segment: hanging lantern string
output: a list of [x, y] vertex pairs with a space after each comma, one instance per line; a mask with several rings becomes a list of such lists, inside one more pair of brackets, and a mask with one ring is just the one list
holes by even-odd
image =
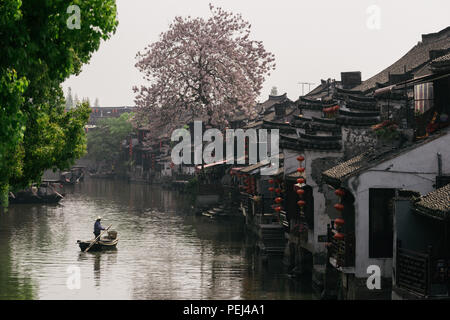
[[340, 212], [340, 218], [336, 218], [334, 221], [335, 229], [336, 227], [337, 233], [332, 237], [337, 240], [342, 240], [345, 238], [345, 234], [341, 232], [342, 228], [345, 223], [345, 221], [342, 217], [342, 213], [345, 207], [342, 203], [344, 195], [345, 195], [345, 190], [344, 190], [340, 188], [335, 190], [335, 194], [339, 197], [340, 201], [334, 205], [335, 209]]

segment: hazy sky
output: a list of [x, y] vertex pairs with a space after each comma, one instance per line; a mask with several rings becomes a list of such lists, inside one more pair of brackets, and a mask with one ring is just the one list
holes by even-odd
[[[403, 55], [420, 40], [421, 34], [436, 32], [450, 25], [450, 0], [322, 0], [318, 1], [288, 0], [166, 0], [117, 0], [119, 25], [116, 34], [109, 40], [101, 45], [100, 49], [93, 56], [89, 65], [85, 65], [81, 74], [66, 81], [63, 86], [65, 93], [70, 86], [73, 94], [77, 93], [79, 98], [89, 97], [92, 104], [97, 97], [101, 106], [115, 106], [134, 105], [133, 85], [145, 84], [140, 74], [134, 66], [136, 53], [152, 42], [157, 41], [160, 33], [166, 31], [173, 18], [178, 15], [209, 16], [208, 2], [240, 14], [252, 24], [252, 37], [256, 40], [263, 40], [266, 49], [275, 54], [277, 68], [266, 81], [260, 99], [265, 100], [272, 86], [277, 86], [280, 94], [286, 92], [291, 99], [297, 99], [302, 93], [300, 82], [320, 83], [320, 79], [332, 78], [340, 80], [340, 71], [361, 71], [364, 80], [385, 68]], [[377, 20], [377, 7], [379, 14]]]

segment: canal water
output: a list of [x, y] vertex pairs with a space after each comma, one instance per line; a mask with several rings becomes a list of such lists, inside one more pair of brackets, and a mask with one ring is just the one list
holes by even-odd
[[[286, 275], [281, 258], [263, 259], [255, 250], [253, 238], [247, 234], [241, 220], [214, 221], [192, 214], [189, 200], [175, 192], [148, 185], [109, 180], [96, 180], [92, 179], [66, 189], [66, 198], [57, 205], [11, 205], [8, 211], [0, 214], [0, 299], [312, 299], [311, 284], [307, 279], [292, 279]], [[92, 238], [94, 220], [99, 215], [103, 216], [103, 226], [112, 224], [120, 239], [117, 250], [98, 253], [82, 253], [75, 242]], [[79, 274], [79, 289], [76, 279]]]

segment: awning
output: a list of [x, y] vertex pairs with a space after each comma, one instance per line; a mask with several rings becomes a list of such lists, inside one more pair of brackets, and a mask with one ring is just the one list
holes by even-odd
[[250, 173], [255, 170], [260, 168], [261, 167], [268, 165], [269, 165], [270, 162], [267, 160], [265, 160], [258, 163], [245, 167], [240, 170], [241, 173]]
[[[209, 164], [205, 164], [203, 167], [204, 169], [209, 168], [220, 165], [225, 164], [229, 161], [226, 159], [224, 160]], [[202, 167], [202, 165], [197, 165], [196, 168], [200, 170]]]
[[[254, 164], [250, 165], [241, 169], [240, 172], [243, 173], [250, 173], [262, 167], [270, 165], [271, 159], [272, 158], [269, 158]], [[284, 159], [284, 155], [283, 153], [279, 153], [277, 157], [276, 154], [273, 158], [279, 158], [277, 159], [282, 160]]]
[[378, 96], [389, 92], [394, 90], [398, 90], [407, 88], [420, 84], [424, 83], [431, 82], [448, 77], [450, 77], [450, 72], [446, 72], [448, 73], [440, 74], [430, 74], [422, 76], [402, 82], [398, 83], [397, 84], [375, 90], [374, 95], [374, 96]]
[[300, 173], [296, 171], [295, 171], [292, 173], [288, 174], [285, 176], [287, 180], [297, 180], [299, 178], [303, 178], [303, 177], [302, 173]]
[[278, 176], [283, 174], [284, 172], [284, 167], [278, 168], [273, 168], [271, 171], [270, 167], [265, 169], [268, 171], [265, 174], [265, 175]]
[[392, 91], [395, 86], [396, 85], [391, 85], [389, 86], [375, 90], [374, 95], [374, 96], [378, 96], [388, 93], [392, 92]]

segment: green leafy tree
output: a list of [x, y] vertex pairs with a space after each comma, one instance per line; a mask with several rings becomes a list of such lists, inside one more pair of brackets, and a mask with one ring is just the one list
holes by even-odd
[[[75, 109], [65, 113], [65, 103], [61, 85], [70, 75], [79, 74], [83, 64], [88, 63], [92, 55], [99, 47], [102, 40], [107, 40], [115, 32], [117, 25], [115, 0], [74, 0], [70, 3], [58, 0], [1, 0], [0, 9], [0, 42], [2, 46], [0, 53], [0, 196], [2, 204], [6, 206], [8, 192], [28, 186], [34, 182], [39, 182], [44, 170], [52, 168], [65, 169], [86, 151], [84, 128], [89, 116], [89, 108], [84, 104], [78, 104]], [[72, 16], [67, 11], [69, 5], [76, 5], [80, 9], [80, 29], [69, 28], [68, 20]]]
[[92, 106], [91, 105], [89, 97], [86, 97], [82, 99], [83, 103], [87, 103], [88, 106]]
[[88, 157], [98, 162], [104, 161], [108, 163], [113, 163], [118, 159], [120, 151], [120, 146], [124, 139], [126, 139], [133, 131], [133, 127], [130, 120], [134, 114], [131, 113], [123, 113], [119, 118], [111, 118], [101, 119], [98, 123], [96, 128], [90, 130], [87, 135], [88, 143]]

